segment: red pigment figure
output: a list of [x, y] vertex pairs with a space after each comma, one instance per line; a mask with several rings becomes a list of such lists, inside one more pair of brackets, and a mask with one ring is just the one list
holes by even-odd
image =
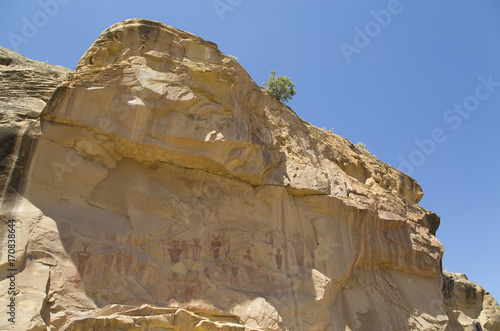
[[277, 248], [277, 252], [275, 256], [277, 267], [281, 272], [282, 268], [283, 256], [281, 253], [281, 248]]
[[183, 249], [179, 248], [179, 242], [178, 240], [174, 240], [171, 242], [172, 248], [168, 248], [168, 251], [170, 256], [171, 264], [179, 263], [180, 261], [180, 256], [182, 252], [182, 250]]
[[189, 257], [188, 254], [189, 253], [188, 244], [186, 240], [183, 240], [181, 245], [182, 249], [182, 257], [186, 257], [187, 258]]
[[83, 246], [84, 246], [84, 250], [83, 251], [77, 252], [78, 264], [77, 270], [78, 272], [75, 276], [75, 281], [78, 288], [81, 285], [85, 269], [87, 262], [91, 255], [87, 250], [89, 243], [84, 243]]
[[116, 266], [118, 274], [121, 275], [122, 259], [122, 255], [123, 255], [120, 250], [116, 253], [115, 258], [116, 256]]
[[[255, 283], [255, 270], [254, 266], [250, 265], [246, 265], [246, 271], [249, 278], [250, 283], [253, 284]], [[247, 249], [246, 253], [244, 256], [244, 260], [251, 262], [253, 262], [250, 249]]]
[[214, 235], [212, 240], [211, 243], [211, 247], [213, 254], [215, 260], [218, 260], [219, 256], [220, 249], [222, 245], [221, 235], [216, 236]]
[[196, 261], [200, 255], [202, 249], [202, 245], [200, 243], [200, 239], [198, 238], [194, 238], [193, 236], [193, 242], [192, 247], [193, 257]]
[[231, 283], [233, 286], [238, 287], [239, 285], [238, 274], [238, 270], [239, 268], [237, 266], [233, 265], [231, 269], [232, 274], [231, 275]]
[[86, 264], [91, 255], [87, 250], [89, 243], [84, 243], [83, 246], [84, 246], [84, 250], [79, 252], [77, 252], [78, 260], [78, 270], [79, 274], [83, 277], [84, 272]]
[[304, 244], [301, 240], [301, 234], [299, 233], [295, 233], [293, 237], [292, 244], [293, 247], [295, 252], [296, 258], [297, 263], [299, 267], [303, 267], [304, 263]]

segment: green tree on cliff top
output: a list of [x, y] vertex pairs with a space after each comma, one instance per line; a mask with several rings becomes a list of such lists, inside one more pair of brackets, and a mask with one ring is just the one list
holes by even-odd
[[275, 77], [276, 71], [272, 69], [271, 75], [268, 79], [267, 83], [264, 83], [268, 92], [275, 98], [280, 101], [285, 102], [293, 98], [292, 97], [296, 94], [296, 90], [294, 89], [295, 85], [291, 81], [290, 77], [279, 76]]

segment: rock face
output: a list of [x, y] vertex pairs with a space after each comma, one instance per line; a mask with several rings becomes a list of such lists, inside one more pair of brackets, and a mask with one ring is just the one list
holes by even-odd
[[[15, 219], [15, 262], [2, 250], [1, 302], [10, 302], [8, 268], [16, 269], [16, 325], [0, 319], [0, 329], [42, 330], [47, 329], [81, 330], [102, 329], [258, 330], [462, 330], [449, 300], [442, 294], [443, 279], [440, 263], [444, 248], [435, 236], [440, 218], [417, 204], [423, 192], [414, 180], [341, 137], [308, 124], [258, 86], [238, 63], [222, 54], [215, 45], [196, 36], [156, 22], [135, 19], [116, 24], [104, 32], [81, 59], [75, 72], [56, 89], [40, 116], [41, 134], [37, 134], [37, 113], [30, 117], [30, 141], [22, 145], [33, 147], [30, 155], [12, 147], [6, 153], [12, 161], [2, 169], [2, 182], [13, 194], [5, 194], [2, 206], [2, 238], [8, 238], [8, 219]], [[51, 67], [55, 76], [36, 95], [36, 107], [13, 100], [15, 115], [24, 119], [23, 111], [40, 110], [56, 84], [66, 78], [68, 71]], [[14, 171], [4, 169], [23, 169], [27, 181], [12, 181]], [[3, 103], [2, 113], [14, 113]], [[11, 125], [12, 117], [1, 125]], [[13, 137], [27, 136], [16, 132]]]
[[443, 273], [444, 281], [443, 289], [444, 301], [447, 307], [452, 311], [454, 316], [461, 325], [471, 328], [473, 321], [478, 321], [483, 325], [483, 329], [488, 330], [500, 331], [500, 308], [497, 302], [490, 293], [480, 286], [468, 280], [465, 274], [453, 273]]
[[31, 148], [34, 141], [39, 132], [39, 116], [50, 97], [59, 83], [66, 79], [71, 70], [60, 66], [55, 66], [28, 59], [12, 51], [0, 47], [0, 182], [0, 205], [8, 200], [14, 200], [17, 193], [21, 188], [25, 174], [24, 169], [28, 161]]

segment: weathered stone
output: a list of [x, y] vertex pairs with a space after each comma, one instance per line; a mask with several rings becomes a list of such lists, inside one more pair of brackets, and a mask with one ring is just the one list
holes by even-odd
[[238, 316], [220, 313], [196, 312], [190, 311], [180, 308], [160, 308], [147, 305], [143, 305], [139, 307], [118, 305], [110, 305], [96, 311], [90, 316], [76, 318], [71, 321], [62, 327], [61, 330], [68, 331], [109, 330], [172, 330], [195, 331], [208, 331], [212, 330], [229, 331], [250, 331], [245, 326], [241, 325]]
[[444, 280], [443, 287], [444, 302], [461, 325], [473, 331], [472, 323], [476, 321], [480, 322], [485, 330], [500, 331], [500, 308], [497, 302], [490, 293], [480, 286], [468, 280], [465, 274], [453, 273], [443, 273]]
[[[418, 206], [423, 191], [414, 180], [341, 137], [312, 126], [255, 84], [239, 64], [221, 53], [215, 45], [196, 36], [156, 22], [135, 19], [116, 24], [104, 32], [81, 59], [75, 72], [57, 88], [40, 116], [41, 134], [29, 158], [21, 163], [27, 168], [28, 180], [16, 189], [20, 195], [2, 205], [2, 219], [16, 217], [17, 327], [25, 330], [52, 329], [80, 330], [99, 329], [266, 330], [456, 330], [461, 327], [444, 303], [440, 262], [444, 249], [435, 236], [440, 217]], [[8, 302], [8, 281], [0, 281], [1, 302]], [[8, 258], [4, 253], [0, 260], [3, 271], [8, 269]], [[17, 157], [15, 149], [8, 149], [6, 155]], [[0, 320], [2, 330], [13, 326]], [[13, 177], [7, 172], [6, 183]]]
[[57, 86], [61, 82], [68, 77], [71, 70], [60, 66], [55, 66], [28, 59], [10, 50], [0, 47], [0, 182], [0, 191], [1, 195], [0, 206], [7, 200], [15, 200], [15, 196], [22, 186], [26, 175], [24, 171], [29, 159], [29, 155], [39, 133], [39, 115]]

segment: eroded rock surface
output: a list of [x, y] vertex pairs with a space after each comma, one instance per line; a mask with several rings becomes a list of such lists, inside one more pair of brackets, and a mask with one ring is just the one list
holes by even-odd
[[[80, 330], [112, 328], [211, 330], [457, 330], [441, 292], [443, 281], [440, 266], [443, 248], [435, 236], [440, 217], [418, 205], [423, 193], [418, 183], [343, 138], [310, 125], [255, 84], [240, 65], [220, 52], [213, 43], [160, 23], [143, 20], [127, 20], [107, 29], [82, 57], [75, 72], [58, 87], [40, 116], [41, 134], [29, 159], [28, 179], [15, 203], [7, 199], [2, 208], [2, 218], [16, 217], [16, 248], [18, 328], [29, 330], [52, 329]], [[2, 270], [6, 273], [9, 257], [1, 255]], [[13, 327], [2, 319], [1, 329]], [[8, 301], [7, 291], [1, 292], [2, 300]], [[1, 281], [2, 291], [9, 282]]]
[[452, 311], [454, 316], [460, 324], [472, 330], [472, 323], [476, 321], [480, 322], [485, 330], [500, 331], [500, 308], [497, 302], [490, 293], [480, 286], [468, 280], [465, 274], [455, 273], [445, 273], [443, 274], [444, 280], [443, 289], [444, 301], [447, 307]]
[[220, 312], [194, 311], [192, 306], [190, 310], [170, 307], [168, 308], [160, 308], [148, 305], [143, 305], [139, 307], [119, 305], [110, 305], [95, 311], [92, 315], [71, 320], [67, 325], [63, 326], [61, 330], [68, 331], [109, 330], [172, 330], [195, 331], [217, 330], [226, 331], [245, 331], [249, 329], [241, 325], [238, 316], [227, 314]]
[[16, 193], [20, 191], [26, 175], [24, 169], [28, 161], [32, 146], [39, 132], [39, 116], [58, 84], [67, 78], [71, 70], [60, 66], [55, 66], [26, 58], [10, 50], [0, 47], [0, 176], [0, 205], [7, 200], [15, 200]]

